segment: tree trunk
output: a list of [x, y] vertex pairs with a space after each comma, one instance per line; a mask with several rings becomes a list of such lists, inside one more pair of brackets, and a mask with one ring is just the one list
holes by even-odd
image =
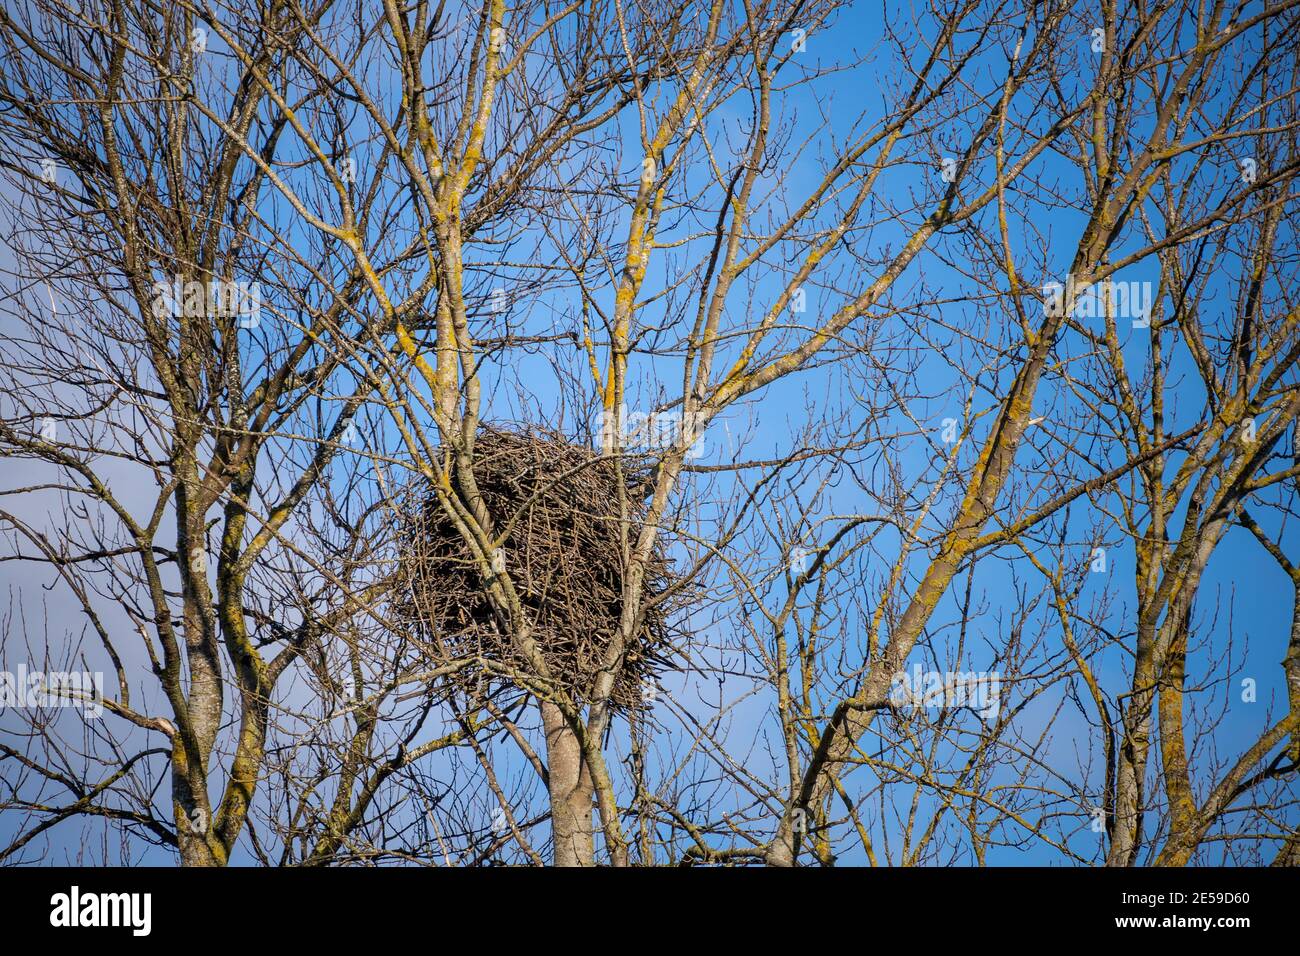
[[547, 747], [547, 765], [554, 848], [553, 865], [567, 867], [594, 865], [594, 843], [592, 821], [593, 787], [589, 769], [581, 754], [581, 746], [575, 733], [556, 706], [548, 701], [541, 701], [540, 706]]

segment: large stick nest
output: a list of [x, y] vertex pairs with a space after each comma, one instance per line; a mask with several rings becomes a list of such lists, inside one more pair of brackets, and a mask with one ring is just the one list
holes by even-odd
[[[622, 475], [612, 460], [554, 434], [483, 428], [475, 441], [473, 475], [497, 535], [513, 520], [500, 562], [519, 596], [552, 679], [578, 703], [590, 702], [596, 676], [621, 622], [626, 549], [634, 546], [642, 527], [646, 470], [624, 467]], [[534, 670], [515, 646], [490, 600], [482, 568], [433, 489], [424, 482], [412, 488], [399, 523], [401, 592], [397, 608], [435, 659], [450, 662], [470, 657], [497, 662], [535, 678]], [[661, 545], [657, 544], [646, 567], [639, 625], [618, 670], [611, 702], [623, 712], [641, 707], [655, 674], [664, 667], [670, 642], [667, 601], [656, 601], [674, 579]], [[457, 673], [457, 682], [482, 686], [482, 671], [473, 666]]]

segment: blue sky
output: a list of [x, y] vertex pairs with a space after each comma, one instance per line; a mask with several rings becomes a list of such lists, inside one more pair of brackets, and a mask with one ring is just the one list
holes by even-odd
[[[701, 464], [772, 457], [795, 449], [803, 432], [865, 430], [887, 443], [898, 466], [918, 481], [934, 473], [945, 418], [969, 421], [961, 406], [970, 365], [988, 352], [954, 329], [1012, 347], [1019, 331], [979, 285], [950, 265], [962, 257], [961, 235], [937, 239], [900, 279], [889, 298], [897, 313], [866, 317], [849, 331], [864, 352], [902, 357], [910, 344], [925, 343], [913, 368], [897, 377], [913, 392], [906, 408], [866, 407], [869, 360], [859, 357], [793, 374], [727, 412], [711, 426]], [[1246, 531], [1234, 528], [1213, 556], [1195, 608], [1195, 633], [1209, 638], [1190, 653], [1189, 668], [1211, 685], [1203, 696], [1223, 706], [1223, 717], [1196, 745], [1234, 755], [1256, 737], [1285, 704], [1280, 660], [1290, 625], [1291, 583]], [[782, 94], [779, 116], [792, 119], [791, 142], [814, 135], [814, 147], [766, 179], [793, 200], [816, 183], [832, 145], [887, 113], [897, 64], [882, 39], [886, 21], [901, 28], [901, 9], [859, 3], [807, 38], [798, 68], [867, 61]], [[1011, 630], [1037, 635], [1054, 652], [1051, 609], [1034, 603], [1042, 582], [1027, 560], [980, 561], [970, 589], [983, 609], [970, 617], [964, 636], [956, 626], [967, 578], [960, 574], [934, 616], [931, 632], [910, 659], [946, 669], [1006, 671], [1004, 652]], [[596, 404], [590, 381], [585, 395], [556, 376], [557, 367], [582, 382], [585, 359], [577, 350], [560, 347], [486, 367], [487, 418], [498, 421], [545, 421], [582, 434]], [[1015, 734], [1031, 740], [1050, 723], [1054, 737], [1043, 753], [1074, 790], [1074, 812], [1047, 827], [1082, 860], [1097, 861], [1102, 841], [1087, 827], [1087, 807], [1100, 788], [1095, 732], [1061, 690], [1026, 707], [1016, 718]], [[1018, 256], [1041, 252], [1050, 269], [1025, 277], [1031, 285], [1063, 280], [1087, 211], [1081, 170], [1057, 154], [1037, 164], [1037, 182], [1057, 184], [1061, 198], [1019, 194], [1010, 234]], [[756, 778], [770, 780], [776, 770], [767, 748], [778, 739], [773, 695], [758, 682], [733, 673], [718, 685], [712, 675], [666, 675], [663, 684], [681, 708], [707, 721], [719, 696], [733, 705], [726, 735]], [[1091, 560], [1095, 526], [1107, 544], [1107, 572], [1089, 577], [1079, 604], [1109, 595], [1105, 626], [1132, 641], [1133, 549], [1099, 506], [1115, 504], [1104, 496], [1095, 503], [1083, 498], [1056, 525], [1078, 565]], [[934, 166], [909, 163], [891, 167], [882, 177], [869, 234], [854, 239], [859, 256], [886, 256], [927, 213], [943, 185]], [[885, 569], [880, 557], [897, 548], [897, 536], [886, 530], [840, 574], [829, 613], [850, 658], [860, 647]], [[543, 335], [574, 330], [580, 305], [570, 287], [531, 297], [512, 290], [508, 322], [517, 333]], [[1037, 396], [1033, 412], [1048, 419], [1041, 436], [1020, 453], [1019, 465], [1051, 477], [1054, 424], [1093, 416], [1061, 382], [1049, 376]], [[845, 517], [878, 512], [884, 490], [843, 475], [811, 504], [807, 518], [825, 520], [803, 543], [816, 548]], [[735, 661], [743, 642], [746, 607], [739, 602], [697, 614], [692, 623], [710, 618], [695, 642], [701, 659], [717, 666]], [[874, 276], [857, 258], [838, 252], [808, 293], [807, 322], [827, 314]], [[673, 354], [634, 358], [629, 408], [648, 411], [681, 391], [680, 361]], [[1187, 353], [1166, 334], [1170, 381], [1179, 380], [1168, 430], [1197, 420], [1203, 398]], [[761, 523], [778, 517], [768, 509], [753, 528], [746, 569], [772, 576], [768, 606], [783, 599], [787, 542], [761, 534]], [[1060, 864], [1061, 853], [1011, 824], [1000, 831], [1016, 846], [989, 846], [986, 863]], [[874, 811], [882, 857], [893, 857], [914, 789], [897, 783]], [[973, 401], [972, 431], [958, 458], [969, 463], [1009, 379], [1004, 368], [983, 382]], [[698, 506], [699, 529], [735, 506], [754, 474], [718, 475]], [[771, 268], [729, 307], [728, 320], [739, 329], [780, 292], [782, 274]], [[697, 259], [707, 240], [697, 239], [652, 264], [643, 299], [677, 282], [681, 259]], [[1113, 695], [1126, 691], [1131, 658], [1117, 645], [1094, 658], [1100, 680]], [[634, 182], [641, 156], [631, 120], [606, 155]], [[28, 566], [3, 563], [0, 578], [28, 607], [43, 579]], [[983, 93], [999, 89], [1007, 67], [1005, 50], [976, 60], [973, 84]], [[1124, 359], [1130, 370], [1142, 369], [1151, 359], [1151, 333], [1133, 328], [1124, 335]], [[709, 132], [722, 143], [726, 124], [747, 122], [749, 104], [740, 100], [718, 111]], [[672, 323], [675, 308], [695, 301], [685, 295], [646, 307], [641, 321]], [[670, 707], [662, 711], [666, 751], [682, 748], [687, 730]], [[80, 625], [65, 603], [51, 597], [51, 631], [79, 633]], [[1091, 83], [1090, 35], [1079, 29], [1078, 87]], [[390, 445], [394, 432], [372, 415], [362, 430], [365, 443]], [[1035, 129], [1047, 124], [1036, 102], [1014, 102], [1012, 113]], [[1082, 363], [1086, 344], [1068, 332], [1058, 346], [1063, 359]], [[56, 855], [75, 855], [78, 830], [68, 823], [54, 840]], [[711, 801], [747, 802], [737, 787], [699, 785]], [[1224, 262], [1221, 301], [1227, 314], [1240, 262]], [[1132, 282], [1152, 281], [1157, 273], [1152, 263], [1137, 263], [1115, 278]], [[1014, 779], [1019, 768], [1010, 760], [983, 783], [991, 792]], [[1206, 190], [1231, 188], [1222, 165], [1200, 173]], [[700, 224], [686, 216], [659, 235], [662, 241], [683, 237]], [[1004, 673], [1004, 709], [1020, 705], [1015, 672]], [[611, 764], [623, 758], [628, 729], [620, 722], [611, 741]], [[962, 127], [939, 125], [937, 141], [960, 150]], [[841, 831], [844, 863], [862, 863], [866, 855]], [[862, 454], [862, 474], [882, 477], [881, 460], [869, 449]], [[504, 774], [523, 768], [507, 744], [497, 749]], [[707, 781], [709, 760], [697, 755], [686, 762], [692, 774]], [[939, 529], [953, 502], [949, 487], [929, 530]], [[244, 345], [250, 367], [262, 356], [259, 334]], [[875, 785], [867, 769], [848, 778], [865, 794]], [[1242, 701], [1241, 679], [1258, 681], [1257, 701]], [[470, 266], [500, 254], [492, 247], [470, 250]], [[473, 291], [486, 297], [500, 273], [483, 276]], [[1118, 463], [1113, 443], [1094, 450], [1109, 466]], [[813, 464], [804, 472], [810, 480], [842, 465]], [[704, 495], [701, 477], [690, 479], [682, 495]], [[683, 564], [695, 549], [677, 540], [673, 552]], [[6, 469], [14, 485], [26, 479], [24, 465]], [[541, 237], [525, 230], [516, 240], [525, 249]], [[922, 816], [937, 806], [931, 794], [919, 799]], [[292, 234], [307, 248], [311, 234], [299, 224]], [[979, 732], [977, 717], [955, 717], [968, 730]], [[988, 181], [987, 164], [969, 173], [974, 182]], [[939, 858], [970, 864], [969, 852]], [[146, 860], [164, 861], [164, 851], [148, 851]], [[895, 219], [883, 213], [887, 203], [901, 210]], [[0, 815], [0, 841], [11, 821]]]

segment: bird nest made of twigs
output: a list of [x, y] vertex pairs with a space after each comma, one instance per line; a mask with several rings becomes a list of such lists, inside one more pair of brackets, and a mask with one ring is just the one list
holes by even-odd
[[[397, 607], [433, 658], [449, 662], [470, 658], [493, 662], [535, 678], [534, 669], [515, 646], [489, 598], [487, 574], [504, 573], [511, 579], [551, 678], [578, 703], [590, 702], [595, 679], [621, 623], [626, 547], [634, 545], [642, 526], [645, 505], [639, 489], [646, 476], [632, 467], [621, 470], [586, 446], [543, 432], [484, 427], [475, 440], [473, 475], [496, 534], [511, 525], [491, 572], [474, 555], [433, 489], [424, 483], [411, 487], [399, 523], [399, 598]], [[646, 567], [640, 621], [617, 672], [611, 703], [623, 712], [643, 706], [670, 645], [667, 602], [655, 601], [673, 581], [671, 569], [661, 545], [657, 545]], [[457, 673], [456, 683], [483, 686], [483, 669], [469, 667]]]

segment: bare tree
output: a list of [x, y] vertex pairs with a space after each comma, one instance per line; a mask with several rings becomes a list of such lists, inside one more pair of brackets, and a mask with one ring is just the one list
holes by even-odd
[[[70, 779], [50, 724], [5, 757], [29, 775], [6, 800], [30, 820], [10, 854], [67, 816], [106, 813], [195, 863], [225, 863], [239, 843], [262, 862], [611, 863], [981, 862], [1012, 852], [1118, 865], [1296, 858], [1296, 628], [1280, 639], [1288, 707], [1244, 742], [1229, 690], [1247, 653], [1226, 612], [1193, 627], [1210, 558], [1250, 534], [1291, 581], [1287, 436], [1295, 431], [1294, 254], [1297, 6], [1014, 4], [973, 0], [886, 7], [871, 34], [836, 0], [641, 4], [214, 4], [181, 2], [163, 20], [129, 4], [6, 15], [5, 143], [16, 243], [3, 432], [8, 454], [43, 466], [11, 494], [12, 558], [44, 562], [78, 602], [119, 676], [108, 711], [167, 740], [150, 752], [101, 739], [87, 752], [100, 780]], [[606, 499], [569, 498], [574, 544], [550, 570], [517, 555], [555, 495], [599, 475]], [[473, 619], [413, 609], [403, 581], [433, 554]], [[263, 321], [184, 305], [184, 289], [256, 281]], [[572, 641], [553, 622], [577, 611], [597, 567], [615, 595]], [[546, 436], [546, 462], [501, 463], [504, 435]], [[158, 495], [124, 502], [116, 471], [152, 476]], [[163, 764], [173, 778], [171, 814], [156, 813], [149, 782]], [[131, 705], [132, 683], [157, 679], [162, 710]], [[644, 635], [662, 620], [673, 639], [649, 668]], [[139, 631], [144, 658], [119, 654], [123, 621]], [[44, 291], [85, 311], [48, 321]], [[1132, 584], [1095, 572], [1132, 555]], [[32, 789], [62, 785], [76, 799], [54, 807]], [[34, 515], [51, 496], [68, 503], [53, 525]], [[40, 437], [44, 417], [75, 437]]]

